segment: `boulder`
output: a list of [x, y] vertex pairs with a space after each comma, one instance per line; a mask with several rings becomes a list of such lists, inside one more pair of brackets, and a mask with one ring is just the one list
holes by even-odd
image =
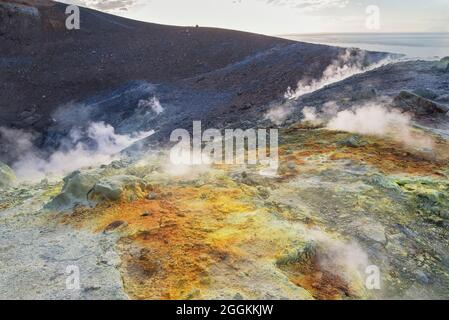
[[421, 270], [416, 270], [415, 273], [416, 279], [420, 284], [425, 285], [429, 284], [429, 278], [426, 273], [425, 273]]
[[355, 148], [362, 147], [368, 144], [367, 143], [367, 142], [362, 140], [359, 135], [353, 135], [349, 137], [344, 139], [337, 142], [338, 145], [343, 146]]
[[386, 176], [384, 176], [380, 174], [373, 174], [369, 179], [369, 183], [378, 187], [389, 190], [398, 192], [399, 194], [401, 191], [401, 189], [398, 184], [391, 180]]
[[143, 180], [137, 177], [128, 175], [119, 175], [117, 176], [108, 177], [102, 179], [95, 184], [89, 194], [89, 200], [96, 201], [105, 201], [132, 200], [146, 197], [145, 188], [146, 190], [146, 185]]
[[386, 239], [385, 228], [379, 223], [369, 220], [365, 222], [367, 223], [360, 223], [356, 228], [358, 236], [362, 239], [367, 241], [380, 243], [381, 244], [385, 245], [387, 241]]
[[5, 189], [11, 186], [15, 182], [16, 178], [14, 173], [12, 169], [4, 163], [0, 162], [0, 189]]
[[121, 229], [127, 226], [129, 224], [125, 221], [121, 220], [116, 220], [111, 223], [104, 229], [104, 233], [110, 233], [116, 231], [117, 229]]
[[449, 72], [449, 57], [445, 57], [437, 61], [433, 63], [435, 63], [434, 68], [435, 69], [439, 72], [440, 72], [444, 73]]
[[438, 96], [435, 92], [429, 89], [425, 88], [421, 88], [414, 90], [413, 93], [418, 96], [431, 100], [435, 100]]
[[442, 103], [447, 103], [445, 104], [449, 103], [449, 94], [444, 94], [440, 96], [436, 99], [437, 102]]
[[95, 185], [101, 178], [100, 174], [93, 172], [82, 172], [77, 170], [64, 178], [64, 185], [60, 194], [55, 197], [46, 207], [52, 209], [68, 209], [80, 204], [83, 205], [89, 205], [88, 196], [89, 193]]
[[311, 263], [315, 259], [318, 254], [319, 249], [318, 244], [314, 241], [310, 241], [305, 243], [303, 247], [287, 255], [282, 257], [276, 261], [276, 264], [280, 266], [284, 265], [299, 264], [306, 265]]
[[438, 103], [415, 94], [407, 91], [402, 91], [394, 98], [393, 103], [394, 106], [400, 108], [405, 111], [411, 112], [417, 115], [421, 116], [442, 114], [446, 114], [449, 110], [447, 106]]

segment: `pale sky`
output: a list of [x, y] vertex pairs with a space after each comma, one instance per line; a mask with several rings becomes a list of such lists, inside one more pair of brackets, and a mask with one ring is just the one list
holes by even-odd
[[[114, 14], [138, 20], [171, 25], [196, 25], [232, 29], [274, 35], [298, 33], [372, 32], [449, 32], [449, 0], [62, 0], [61, 2], [77, 4]], [[380, 28], [374, 31], [367, 28], [366, 23], [367, 15], [366, 8], [372, 4], [379, 8]]]

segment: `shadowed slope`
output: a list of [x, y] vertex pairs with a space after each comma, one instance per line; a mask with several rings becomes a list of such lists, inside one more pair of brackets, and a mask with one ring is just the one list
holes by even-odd
[[[83, 8], [81, 8], [81, 30], [69, 31], [65, 29], [65, 5], [48, 1], [30, 2], [38, 5], [32, 6], [20, 4], [25, 1], [0, 1], [0, 36], [2, 44], [0, 51], [0, 81], [2, 85], [0, 93], [0, 124], [13, 124], [20, 127], [29, 126], [45, 127], [53, 110], [61, 104], [87, 97], [101, 90], [107, 89], [135, 79], [143, 79], [153, 82], [169, 81], [192, 76], [217, 69], [238, 61], [253, 53], [278, 45], [285, 45], [291, 43], [285, 40], [240, 32], [208, 28], [176, 27], [138, 22]], [[25, 109], [35, 113], [35, 118], [24, 122], [20, 115]]]

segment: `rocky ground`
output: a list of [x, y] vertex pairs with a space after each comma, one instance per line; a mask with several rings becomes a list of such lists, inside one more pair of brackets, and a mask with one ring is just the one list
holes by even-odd
[[[260, 107], [283, 95], [287, 87], [294, 86], [303, 77], [319, 77], [328, 65], [346, 51], [341, 48], [303, 43], [242, 32], [193, 26], [177, 27], [138, 22], [83, 8], [79, 10], [82, 22], [79, 30], [69, 31], [65, 28], [65, 5], [47, 0], [34, 1], [9, 0], [0, 2], [0, 39], [2, 43], [0, 50], [0, 125], [33, 131], [39, 137], [35, 142], [41, 149], [52, 148], [59, 140], [54, 136], [66, 134], [57, 119], [61, 109], [68, 108], [76, 111], [84, 104], [103, 102], [100, 107], [113, 107], [117, 113], [110, 115], [102, 110], [96, 115], [105, 118], [127, 118], [137, 106], [139, 99], [148, 99], [153, 94], [152, 90], [139, 90], [140, 85], [144, 83], [161, 91], [163, 103], [173, 106], [167, 116], [177, 115], [181, 109], [183, 114], [163, 122], [168, 122], [170, 128], [188, 123], [192, 116], [207, 118], [221, 114], [225, 118], [251, 110], [260, 113]], [[386, 57], [386, 53], [372, 53], [366, 54], [354, 49], [354, 54], [360, 56], [361, 63], [368, 64]], [[10, 152], [0, 143], [0, 160], [9, 162], [13, 160]], [[139, 124], [149, 127], [162, 120], [147, 119]], [[130, 91], [134, 92], [130, 100], [123, 100]], [[81, 110], [85, 116], [91, 111]]]
[[[0, 128], [19, 129], [35, 138], [27, 145], [15, 134], [8, 144], [1, 143], [0, 183], [0, 299], [331, 299], [447, 299], [449, 295], [449, 126], [448, 122], [449, 60], [421, 61], [399, 61], [391, 55], [300, 43], [231, 31], [203, 28], [170, 27], [136, 22], [82, 8], [84, 28], [76, 33], [68, 33], [61, 24], [64, 6], [50, 1], [0, 1], [0, 36], [4, 40], [0, 49], [1, 86], [0, 97]], [[203, 128], [279, 128], [279, 169], [271, 173], [256, 165], [248, 166], [203, 165], [177, 167], [169, 162], [167, 142], [171, 131], [177, 128], [191, 129], [193, 120], [202, 120]], [[14, 139], [35, 152], [35, 161], [76, 150], [75, 156], [58, 162], [76, 162], [92, 141], [81, 140], [83, 149], [70, 144], [67, 138], [82, 132], [92, 123], [105, 123], [122, 136], [152, 129], [156, 133], [115, 154], [115, 160], [89, 164], [62, 174], [50, 174], [42, 180], [14, 174], [20, 154]], [[383, 106], [363, 119], [367, 128], [389, 116], [394, 125], [390, 130], [375, 125], [371, 132], [362, 125], [344, 129], [330, 126], [342, 114], [353, 118], [368, 105]], [[369, 267], [380, 271], [380, 286], [373, 289], [366, 285]], [[67, 286], [73, 269], [79, 270], [80, 289]]]
[[[282, 131], [281, 162], [278, 174], [273, 176], [261, 175], [259, 167], [199, 166], [174, 176], [167, 167], [164, 152], [131, 160], [121, 160], [100, 168], [85, 169], [69, 175], [65, 180], [12, 188], [2, 194], [1, 235], [2, 298], [65, 298], [202, 299], [206, 298], [251, 299], [358, 299], [385, 298], [444, 298], [448, 296], [449, 281], [448, 228], [449, 193], [448, 174], [449, 142], [433, 135], [440, 158], [429, 159], [391, 139], [356, 135], [296, 124]], [[65, 288], [65, 268], [69, 265], [80, 266], [82, 291], [70, 291]], [[379, 290], [367, 290], [365, 268], [375, 264], [381, 271], [381, 286]], [[355, 140], [365, 142], [358, 145], [347, 142]]]

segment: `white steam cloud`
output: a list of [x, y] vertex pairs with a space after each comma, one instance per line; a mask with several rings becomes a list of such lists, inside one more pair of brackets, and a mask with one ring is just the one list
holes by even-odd
[[272, 108], [266, 113], [265, 118], [266, 120], [270, 120], [273, 124], [279, 125], [283, 124], [292, 111], [292, 107], [284, 105], [280, 105], [282, 106], [277, 106]]
[[307, 235], [308, 241], [314, 242], [318, 248], [317, 256], [320, 267], [325, 270], [342, 278], [354, 289], [363, 287], [364, 282], [364, 278], [366, 267], [370, 265], [367, 253], [362, 248], [356, 241], [345, 241], [332, 237], [321, 229], [317, 227], [308, 230]]
[[392, 109], [390, 110], [383, 106], [375, 104], [366, 104], [356, 109], [350, 110], [345, 110], [337, 113], [335, 117], [330, 120], [327, 125], [327, 129], [345, 131], [370, 135], [385, 135], [392, 131], [393, 128], [403, 129], [407, 129], [411, 120], [411, 116], [396, 109]]
[[[311, 78], [302, 79], [298, 82], [296, 91], [289, 87], [284, 95], [285, 98], [289, 100], [295, 100], [304, 95], [323, 88], [328, 85], [338, 82], [357, 74], [363, 73], [367, 71], [372, 70], [385, 64], [390, 62], [390, 58], [387, 58], [377, 63], [369, 65], [365, 65], [365, 57], [366, 53], [363, 51], [357, 51], [354, 56], [354, 50], [348, 48], [325, 69], [321, 77], [317, 79], [309, 79]], [[277, 125], [282, 125], [293, 111], [293, 107], [285, 105], [272, 107], [265, 115], [265, 118]], [[315, 123], [320, 120], [315, 119], [311, 109], [306, 109], [304, 114], [308, 122]]]
[[159, 114], [163, 112], [164, 110], [160, 102], [157, 97], [153, 97], [146, 100], [139, 100], [138, 107], [138, 108], [145, 109], [150, 109], [157, 114]]
[[0, 127], [0, 134], [2, 145], [1, 147], [4, 148], [8, 155], [14, 158], [16, 158], [32, 149], [33, 149], [33, 142], [32, 142], [35, 138], [35, 134], [33, 133], [20, 130], [5, 128], [7, 127]]
[[298, 82], [296, 91], [288, 88], [284, 96], [286, 99], [295, 100], [304, 95], [315, 91], [321, 89], [330, 84], [341, 81], [354, 75], [362, 73], [371, 70], [387, 63], [390, 60], [385, 59], [377, 63], [366, 66], [364, 65], [365, 57], [365, 52], [361, 51], [356, 55], [353, 54], [354, 51], [350, 49], [346, 49], [345, 52], [332, 62], [324, 71], [322, 75], [319, 79], [303, 79]]
[[[135, 142], [151, 135], [153, 131], [143, 132], [139, 132], [129, 135], [123, 135], [115, 133], [115, 129], [110, 125], [103, 122], [91, 123], [85, 132], [78, 129], [73, 129], [70, 133], [70, 140], [72, 147], [67, 150], [59, 150], [55, 152], [48, 157], [43, 157], [32, 145], [33, 136], [22, 131], [13, 129], [0, 128], [0, 132], [5, 136], [14, 135], [22, 137], [14, 144], [21, 150], [20, 159], [11, 166], [20, 180], [31, 181], [35, 181], [44, 178], [49, 175], [63, 175], [78, 169], [90, 166], [109, 163], [118, 157], [118, 153]], [[94, 146], [80, 140], [83, 138], [88, 138]]]
[[304, 117], [303, 122], [308, 122], [313, 123], [320, 122], [320, 120], [316, 112], [316, 109], [312, 107], [304, 107], [302, 111]]
[[323, 108], [323, 112], [318, 114], [315, 108], [307, 107], [303, 109], [304, 121], [310, 121], [314, 123], [326, 124], [326, 128], [330, 130], [343, 131], [367, 135], [372, 135], [386, 137], [390, 137], [397, 141], [409, 146], [416, 148], [423, 148], [432, 149], [433, 143], [432, 138], [414, 133], [412, 126], [412, 115], [393, 108], [388, 108], [378, 102], [374, 102], [368, 103], [338, 112], [338, 106], [333, 102], [326, 104]]
[[314, 125], [321, 125], [333, 118], [337, 114], [339, 107], [334, 101], [329, 101], [331, 102], [327, 102], [323, 105], [321, 113], [317, 113], [316, 108], [307, 106], [303, 108], [302, 113], [304, 117], [302, 122]]

